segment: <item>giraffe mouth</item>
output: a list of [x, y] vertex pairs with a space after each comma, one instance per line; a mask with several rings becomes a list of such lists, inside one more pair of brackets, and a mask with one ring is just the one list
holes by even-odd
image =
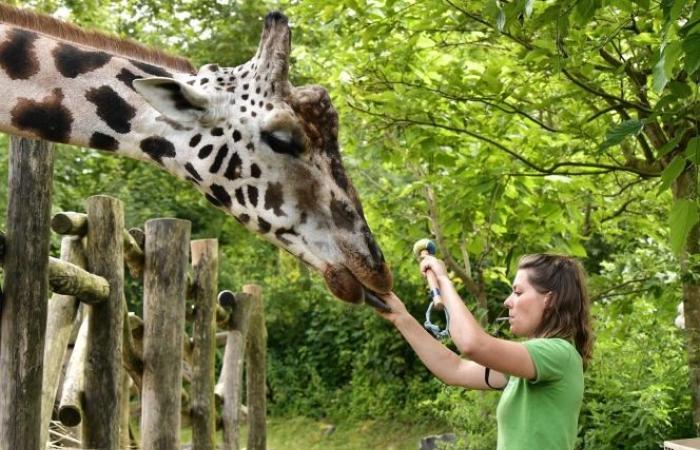
[[[388, 306], [376, 296], [376, 292], [380, 292], [384, 293], [390, 291], [391, 287], [391, 274], [386, 266], [383, 266], [380, 274], [369, 279], [362, 277], [367, 281], [364, 283], [346, 267], [341, 265], [329, 265], [326, 269], [323, 274], [324, 279], [328, 288], [335, 296], [344, 301], [355, 304], [365, 303], [377, 309], [385, 311], [389, 310]], [[378, 285], [377, 278], [382, 278], [383, 282]]]

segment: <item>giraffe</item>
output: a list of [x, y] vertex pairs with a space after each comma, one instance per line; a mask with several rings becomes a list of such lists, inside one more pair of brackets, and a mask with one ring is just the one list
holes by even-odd
[[0, 4], [0, 124], [1, 132], [37, 139], [88, 147], [153, 163], [177, 177], [188, 181], [214, 205], [231, 215], [244, 226], [302, 260], [321, 274], [332, 294], [350, 303], [377, 302], [365, 292], [389, 292], [392, 284], [392, 275], [367, 223], [356, 190], [344, 170], [338, 145], [338, 118], [327, 91], [319, 86], [294, 87], [288, 80], [291, 35], [287, 17], [277, 11], [266, 15], [258, 51], [248, 62], [233, 68], [207, 63], [196, 72], [187, 60], [94, 31], [87, 31], [47, 16]]

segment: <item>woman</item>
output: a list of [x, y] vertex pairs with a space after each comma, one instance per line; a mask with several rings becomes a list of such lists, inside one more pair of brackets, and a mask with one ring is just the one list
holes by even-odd
[[562, 450], [574, 448], [583, 393], [583, 371], [591, 355], [593, 337], [591, 332], [589, 306], [585, 283], [585, 275], [579, 263], [570, 257], [550, 254], [525, 255], [520, 261], [511, 293], [504, 303], [509, 312], [509, 321], [512, 333], [527, 340], [517, 342], [495, 338], [486, 333], [462, 301], [448, 277], [443, 263], [432, 256], [425, 256], [420, 264], [423, 275], [430, 270], [436, 275], [444, 304], [450, 315], [450, 334], [456, 346], [466, 359], [460, 357], [429, 335], [407, 311], [400, 299], [393, 293], [382, 296], [392, 312], [380, 314], [394, 324], [429, 370], [446, 384], [476, 389], [497, 389], [503, 391], [497, 410], [498, 450]]

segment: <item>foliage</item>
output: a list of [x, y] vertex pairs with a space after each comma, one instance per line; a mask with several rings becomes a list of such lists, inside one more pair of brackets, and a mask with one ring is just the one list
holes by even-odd
[[[198, 65], [210, 62], [234, 65], [253, 55], [265, 10], [281, 7], [293, 20], [293, 82], [326, 85], [340, 114], [344, 164], [359, 191], [368, 220], [392, 266], [398, 293], [415, 317], [423, 317], [426, 300], [410, 247], [421, 237], [441, 237], [441, 255], [452, 257], [455, 283], [469, 305], [483, 310], [485, 323], [500, 315], [520, 254], [553, 250], [581, 257], [590, 275], [590, 290], [595, 303], [597, 339], [593, 364], [587, 373], [586, 401], [581, 421], [580, 449], [655, 448], [663, 438], [691, 436], [686, 360], [682, 333], [671, 328], [675, 305], [682, 300], [681, 283], [698, 279], [692, 264], [682, 277], [675, 254], [682, 254], [698, 224], [697, 173], [699, 138], [700, 0], [628, 0], [462, 1], [346, 0], [279, 3], [148, 0], [91, 1], [39, 0], [25, 3], [87, 26], [94, 26], [187, 55]], [[433, 418], [462, 433], [464, 449], [494, 448], [496, 395], [440, 387], [389, 325], [367, 310], [334, 302], [317, 276], [211, 207], [193, 189], [151, 166], [59, 145], [54, 182], [55, 209], [81, 210], [83, 198], [100, 192], [114, 195], [124, 200], [128, 226], [138, 226], [150, 217], [175, 216], [192, 220], [194, 237], [218, 237], [221, 248], [221, 287], [236, 289], [250, 281], [264, 285], [268, 331], [270, 407], [273, 415], [305, 415], [317, 418]], [[0, 153], [0, 176], [6, 175], [6, 152]], [[6, 192], [0, 188], [0, 206], [6, 206]], [[139, 308], [136, 287], [131, 307]]]

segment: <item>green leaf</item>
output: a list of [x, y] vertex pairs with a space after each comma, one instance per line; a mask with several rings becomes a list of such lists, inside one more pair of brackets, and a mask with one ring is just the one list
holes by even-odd
[[692, 228], [699, 221], [698, 206], [695, 201], [683, 199], [680, 199], [675, 201], [670, 213], [669, 219], [670, 227], [670, 241], [672, 250], [676, 253], [680, 253]]
[[685, 69], [691, 76], [700, 66], [700, 34], [691, 34], [684, 39], [682, 43], [682, 48], [685, 54]]
[[653, 84], [652, 86], [655, 92], [660, 93], [665, 87], [669, 80], [673, 78], [673, 71], [678, 61], [682, 49], [680, 43], [676, 41], [669, 44], [662, 50], [659, 58], [653, 70]]
[[696, 165], [700, 165], [700, 137], [693, 137], [688, 143], [685, 150], [684, 154], [687, 159]]
[[685, 133], [685, 129], [678, 133], [674, 138], [670, 140], [665, 144], [658, 150], [658, 157], [662, 157], [671, 151], [674, 150], [682, 138], [684, 133]]
[[636, 135], [643, 129], [643, 123], [638, 120], [627, 120], [611, 130], [606, 135], [606, 139], [600, 146], [599, 150], [603, 150], [610, 147], [620, 144], [627, 136]]
[[678, 155], [671, 162], [664, 170], [661, 175], [662, 183], [660, 187], [658, 192], [661, 192], [669, 187], [674, 180], [681, 174], [685, 166], [686, 162], [685, 158]]
[[585, 0], [583, 1], [578, 1], [574, 9], [575, 15], [574, 19], [576, 23], [582, 26], [586, 25], [594, 16], [596, 11], [600, 6], [600, 0]]

